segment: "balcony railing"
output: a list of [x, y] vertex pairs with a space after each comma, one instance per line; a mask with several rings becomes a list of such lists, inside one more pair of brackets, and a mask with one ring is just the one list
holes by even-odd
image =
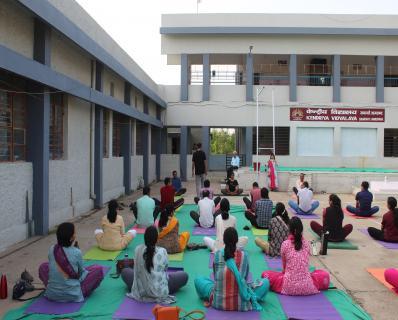
[[386, 76], [385, 75], [384, 82], [384, 87], [398, 87], [398, 77]]
[[361, 87], [374, 87], [376, 82], [376, 77], [373, 75], [368, 76], [364, 76], [358, 75], [360, 76], [341, 76], [341, 86]]
[[[228, 71], [210, 71], [210, 83], [213, 85], [221, 84], [238, 85], [242, 85], [246, 83], [246, 75], [244, 72]], [[203, 71], [192, 71], [190, 75], [190, 84], [195, 85], [203, 85]]]
[[273, 75], [261, 74], [255, 73], [254, 76], [254, 85], [289, 85], [289, 76], [288, 74], [284, 75]]
[[331, 75], [299, 75], [297, 78], [297, 84], [300, 86], [330, 86], [331, 84]]

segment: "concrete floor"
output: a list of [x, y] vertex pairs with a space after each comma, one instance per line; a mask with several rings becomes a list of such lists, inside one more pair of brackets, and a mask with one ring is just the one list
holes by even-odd
[[[367, 273], [366, 268], [372, 267], [377, 268], [398, 267], [398, 250], [387, 250], [368, 238], [356, 229], [371, 226], [379, 227], [382, 214], [378, 213], [375, 220], [361, 220], [345, 217], [344, 222], [354, 224], [354, 231], [348, 238], [359, 246], [359, 250], [329, 250], [327, 256], [311, 257], [311, 263], [318, 267], [322, 267], [330, 272], [333, 283], [339, 288], [344, 290], [375, 319], [385, 320], [398, 318], [398, 304], [398, 297]], [[35, 238], [15, 246], [6, 252], [0, 255], [0, 273], [6, 273], [8, 279], [9, 295], [8, 300], [0, 300], [0, 318], [7, 310], [21, 306], [23, 302], [15, 302], [10, 299], [11, 289], [14, 282], [25, 268], [31, 272], [38, 283], [37, 270], [40, 263], [47, 260], [48, 247], [56, 241], [55, 234], [40, 238]], [[75, 221], [78, 240], [81, 248], [84, 252], [96, 243], [92, 232], [100, 225], [100, 218], [107, 213], [105, 209], [90, 212]], [[269, 197], [275, 202], [286, 202], [291, 198], [291, 194], [280, 192], [272, 192]], [[192, 203], [195, 190], [194, 183], [190, 181], [184, 185], [188, 188], [186, 203]], [[137, 191], [133, 195], [121, 198], [120, 202], [127, 205], [141, 195], [141, 191]], [[127, 225], [133, 221], [133, 216], [127, 206], [121, 213]], [[328, 194], [316, 194], [315, 198], [320, 201], [322, 207], [328, 206]], [[355, 201], [352, 194], [340, 194], [344, 206]], [[152, 185], [152, 195], [158, 197], [162, 182]], [[306, 239], [313, 239], [308, 230], [310, 220], [303, 220]], [[212, 185], [217, 192], [219, 188], [219, 177], [213, 174]], [[243, 204], [241, 197], [230, 198], [231, 204]], [[374, 203], [381, 207], [381, 213], [386, 212], [386, 203]]]

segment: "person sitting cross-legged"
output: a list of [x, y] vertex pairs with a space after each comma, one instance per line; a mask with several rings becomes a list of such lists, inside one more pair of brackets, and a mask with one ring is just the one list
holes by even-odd
[[187, 189], [182, 187], [182, 183], [180, 177], [177, 176], [177, 172], [175, 169], [172, 173], [172, 177], [171, 182], [172, 185], [176, 191], [175, 196], [180, 196], [186, 193]]
[[241, 189], [240, 190], [239, 185], [237, 180], [235, 180], [234, 173], [231, 173], [231, 174], [229, 177], [224, 190], [221, 190], [222, 194], [226, 195], [227, 196], [233, 196], [240, 195], [243, 191], [243, 189]]
[[209, 199], [209, 193], [207, 190], [203, 191], [203, 199], [201, 199], [198, 203], [199, 209], [199, 213], [195, 211], [191, 211], [190, 214], [191, 217], [200, 227], [205, 228], [210, 228], [214, 226], [215, 212], [215, 204], [213, 200]]
[[373, 227], [368, 227], [368, 232], [370, 236], [377, 240], [388, 242], [393, 242], [398, 243], [398, 215], [397, 202], [396, 198], [392, 197], [388, 197], [387, 202], [387, 206], [389, 211], [383, 215], [381, 226], [381, 230]]
[[244, 202], [248, 210], [250, 210], [253, 214], [255, 211], [255, 209], [256, 201], [261, 199], [261, 190], [257, 182], [253, 182], [251, 191], [250, 192], [251, 200], [250, 200], [246, 197], [243, 198], [243, 202]]
[[160, 201], [156, 199], [150, 197], [151, 190], [149, 186], [145, 186], [143, 189], [143, 196], [141, 197], [135, 202], [130, 206], [133, 211], [134, 215], [136, 219], [136, 222], [139, 227], [147, 227], [153, 224], [157, 217], [160, 211]]
[[309, 185], [307, 181], [303, 181], [303, 188], [299, 190], [298, 189], [297, 198], [297, 202], [293, 201], [294, 200], [289, 200], [288, 204], [297, 214], [304, 215], [308, 215], [313, 213], [319, 206], [319, 201], [313, 199], [313, 192], [309, 189]]
[[323, 216], [323, 226], [315, 221], [311, 221], [310, 225], [312, 229], [320, 238], [323, 232], [329, 232], [329, 241], [334, 242], [339, 242], [344, 241], [347, 236], [352, 232], [353, 228], [352, 224], [348, 224], [343, 227], [344, 214], [341, 207], [341, 201], [339, 197], [332, 193], [329, 197], [329, 208], [324, 209]]
[[170, 183], [170, 179], [171, 178], [167, 177], [164, 180], [164, 185], [160, 190], [161, 197], [160, 206], [161, 210], [164, 210], [168, 204], [169, 204], [173, 205], [174, 209], [175, 210], [184, 204], [184, 200], [185, 199], [181, 198], [176, 201], [174, 201], [175, 194], [176, 192], [174, 188]]
[[245, 212], [245, 216], [251, 223], [255, 228], [262, 229], [268, 229], [270, 220], [272, 219], [273, 203], [269, 198], [269, 190], [265, 187], [261, 189], [261, 199], [256, 201], [255, 206], [255, 212], [253, 213], [247, 209]]
[[356, 202], [356, 207], [349, 205], [346, 207], [347, 211], [358, 216], [365, 217], [369, 217], [378, 212], [380, 207], [376, 206], [372, 207], [373, 196], [371, 192], [367, 189], [369, 189], [369, 184], [366, 180], [361, 183], [361, 191], [357, 193], [355, 198]]

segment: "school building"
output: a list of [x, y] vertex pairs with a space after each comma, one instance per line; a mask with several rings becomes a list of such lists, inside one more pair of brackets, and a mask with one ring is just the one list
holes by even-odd
[[[393, 16], [228, 14], [191, 14], [163, 15], [160, 31], [162, 38], [162, 54], [167, 55], [168, 64], [181, 65], [181, 85], [157, 85], [76, 2], [53, 0], [2, 0], [0, 4], [0, 204], [0, 250], [34, 235], [46, 234], [49, 229], [64, 221], [78, 216], [114, 198], [169, 175], [172, 170], [178, 169], [183, 179], [190, 178], [192, 145], [200, 141], [209, 156], [209, 170], [225, 170], [225, 155], [210, 155], [211, 128], [234, 128], [237, 137], [236, 146], [248, 167], [256, 158], [256, 104], [258, 95], [259, 109], [259, 147], [272, 148], [275, 133], [275, 151], [279, 164], [286, 166], [395, 168], [398, 151], [398, 23]], [[266, 150], [262, 150], [261, 162], [266, 158]]]

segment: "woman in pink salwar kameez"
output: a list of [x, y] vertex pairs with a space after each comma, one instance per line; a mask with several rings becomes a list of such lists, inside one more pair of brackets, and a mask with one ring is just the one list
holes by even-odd
[[278, 189], [277, 172], [277, 165], [274, 153], [271, 153], [270, 156], [269, 160], [267, 164], [268, 170], [268, 184], [269, 188], [271, 191], [275, 191]]

